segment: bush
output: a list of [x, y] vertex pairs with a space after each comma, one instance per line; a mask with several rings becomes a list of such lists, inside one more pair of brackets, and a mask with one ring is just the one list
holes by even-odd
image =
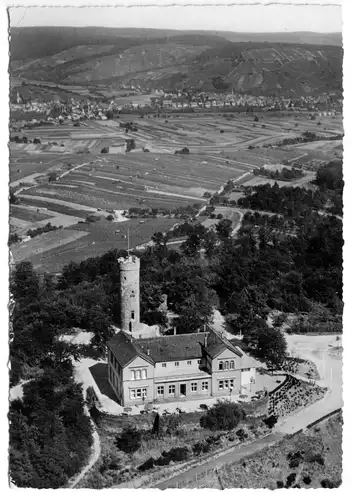
[[304, 484], [308, 485], [311, 484], [311, 478], [309, 476], [305, 476], [304, 478], [303, 476], [303, 480]]
[[310, 463], [316, 463], [322, 466], [324, 466], [325, 462], [323, 457], [319, 454], [316, 454], [310, 457], [309, 457], [307, 461]]
[[213, 407], [208, 410], [206, 414], [201, 417], [200, 422], [201, 427], [210, 429], [211, 430], [231, 430], [237, 426], [239, 422], [245, 418], [245, 413], [243, 409], [237, 404], [233, 402], [227, 401], [224, 402], [218, 401]]
[[109, 221], [113, 221], [114, 219], [113, 215], [109, 214], [111, 215], [109, 215], [105, 218]]
[[122, 433], [115, 439], [115, 445], [121, 450], [126, 453], [133, 453], [139, 449], [141, 445], [141, 432], [134, 427], [129, 427], [124, 429]]
[[190, 453], [188, 448], [186, 447], [176, 447], [178, 448], [173, 448], [169, 451], [167, 456], [169, 457], [171, 461], [176, 462], [186, 461]]
[[331, 481], [330, 479], [324, 479], [321, 481], [321, 485], [323, 488], [327, 488], [331, 489], [336, 488], [339, 486], [339, 483]]
[[103, 149], [102, 147], [101, 154], [105, 154], [109, 153], [109, 149], [108, 147], [104, 147]]
[[284, 482], [282, 481], [277, 481], [277, 488], [284, 488]]
[[194, 454], [195, 455], [199, 455], [203, 453], [206, 453], [210, 451], [210, 445], [209, 443], [200, 441], [201, 442], [197, 442], [193, 445], [192, 450]]
[[151, 469], [154, 468], [155, 462], [155, 461], [152, 457], [138, 467], [138, 470], [143, 471], [143, 472]]
[[240, 440], [241, 441], [243, 441], [248, 438], [248, 434], [245, 432], [243, 428], [242, 428], [238, 430], [237, 429], [236, 434]]
[[155, 459], [154, 464], [160, 466], [165, 466], [170, 464], [171, 460], [172, 459], [168, 456], [162, 456], [156, 460]]
[[274, 427], [278, 420], [278, 417], [274, 415], [271, 415], [271, 416], [264, 420], [263, 421], [267, 426], [270, 430], [271, 429]]
[[294, 483], [296, 479], [296, 473], [292, 473], [287, 477], [286, 484], [286, 488], [287, 488], [291, 487]]

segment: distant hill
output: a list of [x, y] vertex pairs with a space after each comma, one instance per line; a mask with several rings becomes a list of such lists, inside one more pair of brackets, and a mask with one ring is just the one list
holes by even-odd
[[342, 49], [339, 43], [340, 34], [297, 33], [280, 33], [258, 34], [244, 33], [113, 28], [82, 28], [40, 27], [36, 28], [16, 28], [11, 30], [11, 75], [18, 78], [72, 85], [103, 84], [114, 85], [139, 85], [144, 88], [189, 88], [212, 91], [231, 90], [265, 95], [288, 94], [308, 94], [331, 90], [342, 90]]

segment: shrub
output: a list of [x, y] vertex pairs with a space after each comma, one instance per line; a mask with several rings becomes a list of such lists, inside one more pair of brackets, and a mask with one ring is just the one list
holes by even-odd
[[141, 432], [134, 427], [129, 427], [124, 429], [120, 435], [115, 439], [115, 445], [121, 450], [126, 453], [133, 453], [139, 449], [141, 445]]
[[109, 153], [109, 149], [108, 147], [104, 147], [103, 149], [102, 147], [101, 154], [105, 154]]
[[331, 489], [336, 488], [340, 485], [338, 483], [334, 482], [329, 479], [324, 479], [321, 481], [321, 485], [323, 488], [327, 488]]
[[155, 461], [152, 457], [138, 467], [138, 470], [142, 471], [146, 471], [152, 469], [154, 467]]
[[284, 482], [282, 481], [277, 481], [276, 485], [277, 483], [277, 488], [284, 488]]
[[242, 428], [238, 430], [237, 429], [236, 434], [240, 440], [241, 441], [243, 441], [248, 438], [248, 434], [245, 432], [243, 428]]
[[231, 430], [237, 426], [239, 422], [245, 418], [245, 413], [243, 409], [237, 404], [233, 402], [227, 401], [224, 402], [218, 401], [213, 407], [208, 410], [206, 414], [201, 417], [200, 422], [201, 427], [210, 429], [211, 430]]
[[162, 456], [156, 460], [155, 459], [154, 464], [160, 466], [165, 466], [170, 464], [171, 460], [172, 459], [168, 456]]
[[303, 480], [304, 484], [308, 485], [311, 484], [311, 478], [309, 476], [305, 476], [304, 478], [303, 476]]
[[113, 221], [114, 219], [113, 215], [111, 214], [109, 215], [105, 218], [109, 221]]
[[310, 463], [316, 463], [322, 466], [324, 466], [325, 462], [323, 457], [319, 454], [316, 454], [309, 457], [307, 461]]
[[286, 484], [286, 488], [287, 488], [291, 487], [294, 483], [296, 479], [296, 473], [292, 473], [288, 476], [287, 477]]
[[201, 442], [197, 442], [193, 445], [192, 450], [195, 455], [199, 455], [203, 453], [206, 453], [210, 451], [210, 445], [209, 443], [200, 441]]
[[278, 417], [274, 415], [272, 415], [267, 418], [268, 419], [263, 420], [263, 421], [267, 426], [270, 429], [272, 429], [275, 425], [277, 423]]
[[178, 448], [173, 448], [168, 452], [168, 456], [172, 462], [178, 462], [186, 460], [189, 456], [189, 449], [186, 447], [176, 447]]

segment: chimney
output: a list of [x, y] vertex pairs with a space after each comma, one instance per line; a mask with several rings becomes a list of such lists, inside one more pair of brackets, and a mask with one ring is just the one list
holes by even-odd
[[197, 327], [197, 333], [201, 332], [200, 331], [199, 327], [198, 329]]
[[148, 357], [150, 354], [150, 350], [148, 347], [147, 352]]
[[207, 347], [208, 338], [207, 334], [204, 339], [204, 347]]
[[174, 326], [173, 329], [173, 335], [176, 335], [176, 326]]
[[204, 323], [203, 328], [204, 333], [206, 330], [206, 326]]

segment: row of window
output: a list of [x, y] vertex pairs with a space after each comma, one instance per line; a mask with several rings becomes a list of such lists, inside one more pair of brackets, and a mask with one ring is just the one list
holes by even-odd
[[220, 361], [219, 364], [219, 370], [231, 370], [235, 369], [235, 365], [234, 361]]
[[218, 384], [218, 389], [220, 390], [229, 389], [233, 389], [234, 387], [234, 380], [232, 379], [228, 380], [220, 380]]
[[[174, 366], [178, 367], [180, 363], [178, 362], [180, 361], [176, 361], [175, 363], [174, 361]], [[192, 365], [192, 361], [190, 360], [188, 360], [187, 363], [187, 365]], [[167, 363], [162, 363], [162, 367], [164, 368], [167, 367]], [[200, 358], [198, 361], [197, 359], [197, 364], [200, 364], [201, 362]]]
[[145, 399], [147, 396], [147, 388], [132, 388], [134, 389], [130, 389], [130, 399]]
[[143, 370], [131, 370], [131, 380], [135, 380], [146, 379], [147, 377], [147, 370], [145, 369], [141, 369]]
[[[171, 383], [168, 387], [168, 395], [170, 396], [174, 396], [176, 392], [176, 385], [172, 384]], [[157, 386], [157, 395], [160, 397], [164, 397], [165, 393], [165, 389], [164, 386]], [[202, 382], [201, 383], [201, 391], [205, 392], [209, 390], [209, 383], [208, 381], [204, 381]], [[194, 382], [195, 383], [191, 383], [191, 392], [197, 392], [198, 390], [198, 383]]]

